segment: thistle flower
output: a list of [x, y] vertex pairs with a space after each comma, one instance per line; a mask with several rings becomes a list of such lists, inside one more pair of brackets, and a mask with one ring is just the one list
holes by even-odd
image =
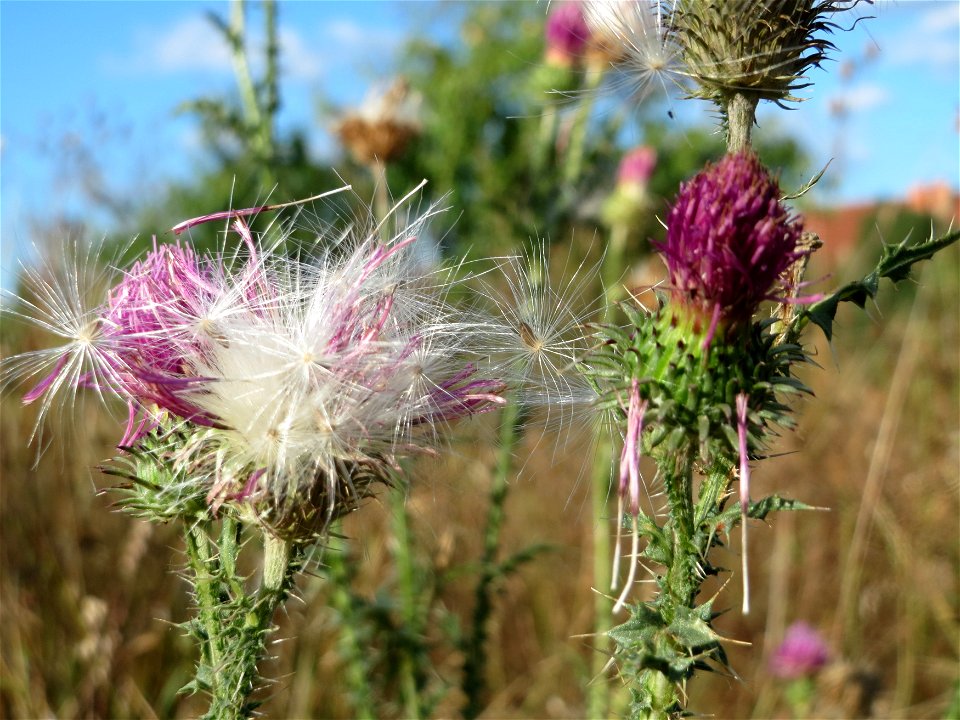
[[770, 670], [775, 676], [786, 679], [794, 679], [813, 675], [829, 661], [829, 651], [821, 635], [813, 627], [803, 622], [796, 622], [789, 627], [783, 640], [773, 653], [770, 662]]
[[547, 17], [545, 28], [546, 52], [546, 63], [563, 67], [569, 67], [575, 64], [583, 53], [590, 37], [590, 31], [584, 18], [583, 5], [577, 0], [569, 0], [554, 3]]
[[744, 153], [728, 155], [683, 185], [667, 217], [667, 236], [665, 242], [657, 246], [667, 264], [678, 317], [708, 345], [715, 332], [741, 326], [750, 319], [763, 300], [785, 300], [783, 273], [806, 253], [800, 246], [802, 225], [781, 203], [778, 185], [752, 153]]
[[[275, 252], [287, 242], [293, 226], [280, 227], [277, 240], [265, 246], [255, 238], [237, 210], [232, 228], [249, 250], [244, 258], [227, 251], [201, 256], [185, 245], [158, 245], [132, 266], [94, 308], [66, 316], [71, 343], [42, 357], [50, 372], [25, 399], [48, 398], [68, 386], [94, 386], [99, 393], [116, 395], [150, 415], [150, 422], [134, 424], [133, 413], [123, 443], [134, 443], [152, 427], [171, 428], [183, 447], [178, 461], [190, 466], [189, 481], [209, 484], [208, 500], [216, 506], [229, 501], [250, 509], [277, 534], [293, 539], [308, 539], [365, 493], [371, 481], [388, 481], [399, 455], [432, 450], [444, 424], [501, 404], [504, 382], [479, 370], [480, 352], [461, 313], [446, 297], [454, 277], [424, 270], [411, 248], [432, 211], [408, 224], [386, 243], [379, 239], [380, 225], [355, 228], [313, 254], [294, 259]], [[14, 357], [11, 372], [19, 372], [28, 359]], [[59, 298], [57, 308], [70, 308], [71, 302]], [[52, 299], [59, 291], [42, 284]]]

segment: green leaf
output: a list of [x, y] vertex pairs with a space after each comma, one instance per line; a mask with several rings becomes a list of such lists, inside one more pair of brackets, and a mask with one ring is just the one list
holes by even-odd
[[782, 201], [796, 199], [801, 197], [807, 193], [822, 177], [832, 161], [832, 158], [821, 170], [795, 193], [784, 195], [781, 199]]
[[798, 334], [807, 321], [811, 321], [822, 329], [828, 341], [832, 340], [832, 326], [840, 302], [852, 302], [863, 309], [868, 299], [876, 298], [880, 279], [887, 278], [896, 284], [907, 278], [913, 265], [920, 261], [930, 259], [939, 251], [951, 245], [960, 238], [960, 231], [953, 231], [938, 238], [930, 237], [918, 243], [910, 244], [909, 238], [894, 246], [885, 246], [881, 257], [874, 271], [859, 280], [848, 283], [827, 298], [812, 304], [798, 314], [793, 324], [793, 332]]
[[696, 609], [677, 606], [676, 614], [668, 629], [681, 645], [685, 646], [692, 652], [696, 649], [717, 642], [719, 637], [700, 616]]

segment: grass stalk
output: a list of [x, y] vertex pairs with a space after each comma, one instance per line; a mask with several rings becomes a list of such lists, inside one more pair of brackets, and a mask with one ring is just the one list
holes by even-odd
[[[359, 629], [363, 627], [363, 619], [357, 612], [352, 590], [352, 576], [343, 547], [330, 547], [326, 554], [329, 579], [332, 585], [329, 602], [339, 617], [337, 639], [338, 653], [343, 669], [343, 678], [347, 693], [353, 706], [353, 716], [359, 720], [374, 720], [377, 716], [372, 703], [373, 698], [369, 680], [369, 667], [363, 652], [364, 640]], [[341, 536], [341, 522], [336, 521], [330, 531], [330, 538]]]
[[[397, 598], [401, 620], [406, 635], [419, 639], [422, 629], [420, 619], [417, 570], [412, 548], [404, 488], [393, 488], [388, 492], [391, 514], [391, 526], [394, 536], [394, 559], [397, 576]], [[400, 687], [405, 718], [417, 720], [422, 716], [419, 698], [422, 674], [418, 667], [418, 648], [403, 644], [399, 663]]]
[[487, 626], [492, 610], [492, 597], [493, 585], [500, 576], [500, 570], [496, 562], [504, 516], [504, 508], [509, 489], [509, 481], [514, 471], [514, 457], [516, 446], [522, 434], [520, 430], [524, 418], [518, 402], [511, 400], [504, 409], [501, 417], [500, 442], [496, 467], [492, 483], [485, 527], [484, 542], [480, 578], [476, 588], [470, 635], [466, 642], [462, 688], [467, 699], [463, 716], [469, 720], [478, 717], [484, 706], [486, 693], [486, 654]]

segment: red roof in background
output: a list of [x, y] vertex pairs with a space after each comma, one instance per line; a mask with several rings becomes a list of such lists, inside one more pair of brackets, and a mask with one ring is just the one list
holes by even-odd
[[804, 211], [803, 216], [805, 229], [818, 235], [824, 245], [817, 253], [817, 257], [833, 268], [848, 259], [859, 242], [871, 230], [864, 225], [872, 220], [878, 225], [891, 221], [901, 212], [906, 210], [930, 215], [943, 224], [960, 221], [960, 196], [945, 181], [913, 188], [908, 192], [905, 200], [901, 200], [854, 204], [831, 209], [815, 208]]

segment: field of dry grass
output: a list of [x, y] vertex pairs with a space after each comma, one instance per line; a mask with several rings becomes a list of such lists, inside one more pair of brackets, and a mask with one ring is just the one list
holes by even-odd
[[[825, 633], [834, 661], [819, 677], [813, 717], [942, 717], [956, 692], [958, 673], [958, 504], [960, 468], [960, 352], [958, 248], [953, 248], [919, 273], [920, 285], [886, 292], [868, 317], [844, 307], [832, 349], [810, 332], [821, 368], [809, 367], [805, 376], [817, 397], [803, 402], [799, 430], [781, 441], [783, 455], [757, 466], [754, 493], [778, 492], [829, 510], [778, 516], [752, 530], [753, 611], [749, 617], [739, 615], [739, 582], [729, 583], [718, 628], [728, 637], [752, 644], [734, 649], [730, 661], [741, 677], [700, 677], [689, 688], [691, 710], [721, 718], [787, 717], [780, 683], [767, 672], [765, 661], [791, 621], [805, 620]], [[111, 483], [92, 468], [108, 455], [118, 427], [92, 403], [51, 433], [52, 445], [33, 468], [34, 450], [25, 448], [34, 412], [9, 394], [2, 399], [0, 510], [2, 529], [0, 592], [0, 714], [5, 717], [192, 717], [202, 711], [203, 700], [176, 694], [190, 676], [192, 647], [176, 625], [190, 613], [186, 583], [176, 575], [184, 563], [176, 527], [154, 527], [111, 510], [111, 496], [96, 492]], [[505, 555], [537, 542], [550, 546], [498, 588], [490, 631], [488, 718], [582, 717], [591, 652], [592, 605], [591, 522], [586, 480], [578, 481], [591, 445], [576, 436], [560, 446], [531, 433], [523, 473], [510, 485], [502, 547]], [[421, 564], [434, 592], [426, 634], [437, 641], [430, 688], [438, 692], [437, 717], [456, 716], [462, 699], [457, 688], [462, 654], [442, 640], [469, 617], [494, 453], [494, 418], [483, 418], [461, 431], [444, 458], [417, 464], [409, 505]], [[276, 682], [263, 708], [266, 717], [350, 717], [336, 641], [338, 618], [329, 606], [330, 583], [317, 574], [301, 578], [298, 597], [278, 619], [276, 658], [265, 669]], [[372, 597], [393, 578], [384, 504], [372, 500], [345, 524], [356, 592]], [[738, 532], [733, 534], [727, 567], [737, 567]], [[383, 716], [399, 716], [399, 709], [386, 707]], [[4, 355], [26, 347], [3, 346]], [[19, 345], [42, 342], [29, 335]]]

